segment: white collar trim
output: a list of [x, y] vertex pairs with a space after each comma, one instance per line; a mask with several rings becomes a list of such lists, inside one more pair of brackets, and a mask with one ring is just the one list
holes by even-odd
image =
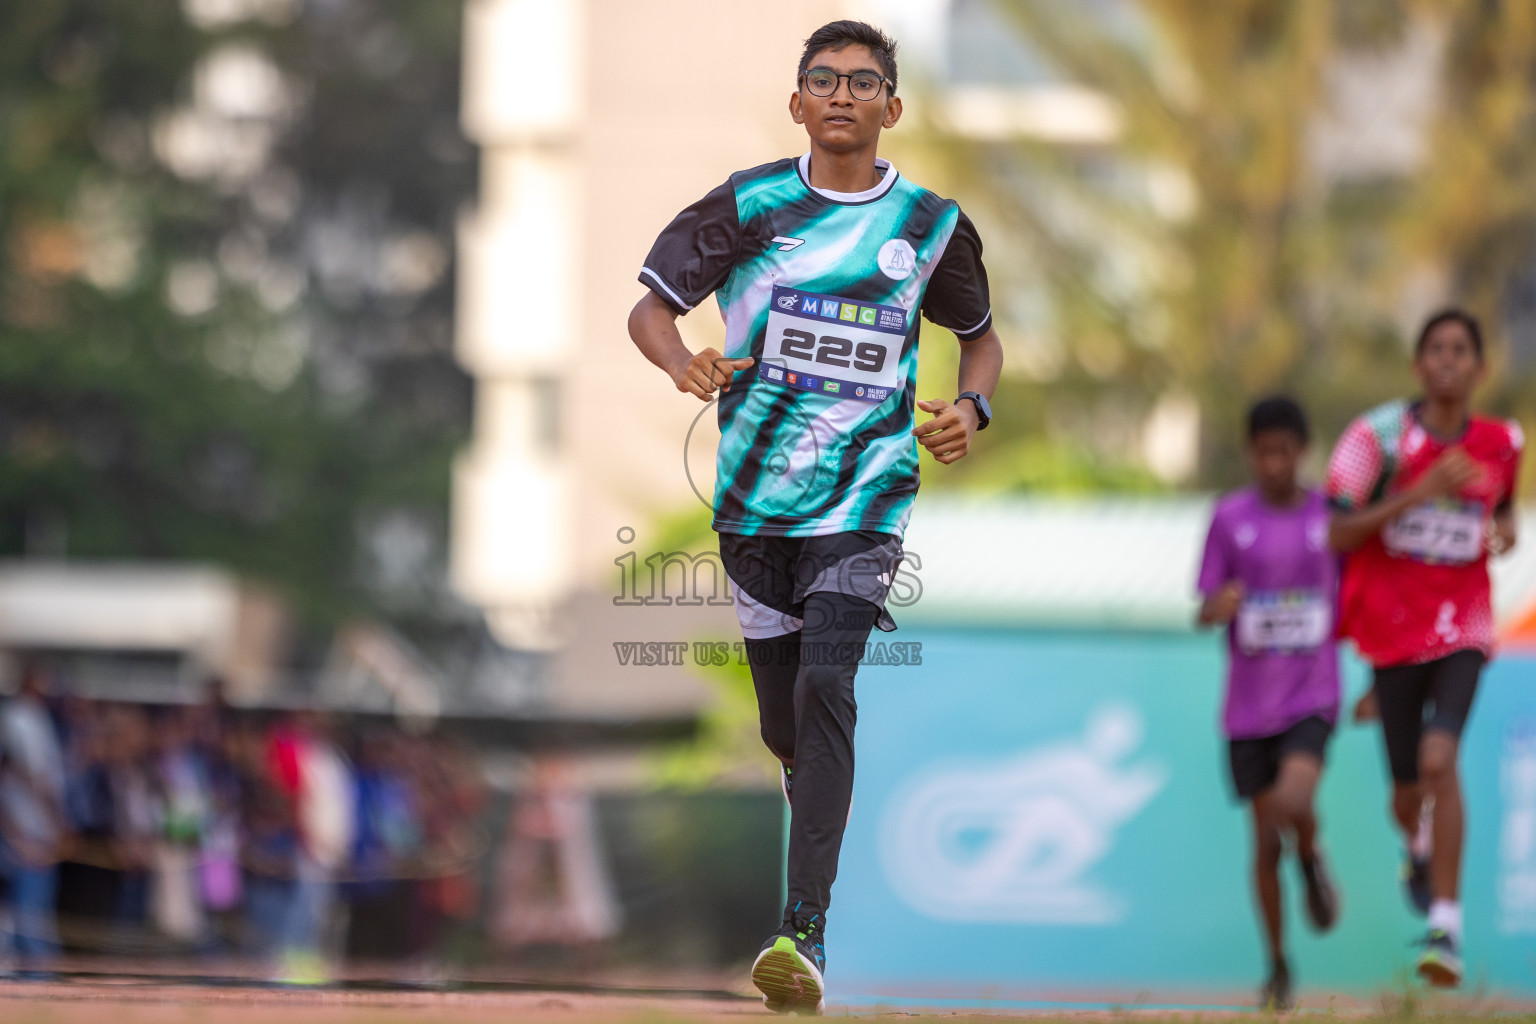
[[876, 167], [884, 172], [880, 181], [872, 188], [859, 192], [841, 192], [815, 187], [810, 184], [810, 151], [800, 157], [798, 161], [799, 173], [806, 186], [819, 195], [834, 202], [845, 203], [861, 203], [880, 198], [892, 188], [900, 176], [887, 159], [876, 158]]

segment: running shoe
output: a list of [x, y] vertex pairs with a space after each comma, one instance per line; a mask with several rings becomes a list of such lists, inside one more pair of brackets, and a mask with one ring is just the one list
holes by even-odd
[[751, 975], [753, 983], [763, 994], [765, 1008], [778, 1013], [820, 1014], [825, 1008], [823, 974], [825, 967], [825, 953], [820, 914], [802, 915], [798, 904], [779, 931], [766, 942], [753, 965]]
[[1307, 909], [1310, 922], [1317, 932], [1329, 931], [1337, 921], [1340, 903], [1338, 894], [1320, 850], [1318, 850], [1311, 861], [1302, 861], [1300, 865], [1305, 884]]
[[1258, 1006], [1258, 1010], [1270, 1012], [1283, 1012], [1293, 1008], [1291, 981], [1287, 964], [1283, 962], [1274, 965], [1270, 976], [1261, 988]]
[[1421, 943], [1425, 948], [1419, 959], [1417, 970], [1418, 975], [1432, 986], [1443, 988], [1454, 988], [1460, 985], [1463, 967], [1456, 939], [1443, 929], [1431, 929]]
[[1405, 894], [1411, 908], [1420, 916], [1427, 916], [1432, 899], [1430, 876], [1430, 862], [1428, 858], [1415, 857], [1410, 854], [1402, 868], [1401, 873]]

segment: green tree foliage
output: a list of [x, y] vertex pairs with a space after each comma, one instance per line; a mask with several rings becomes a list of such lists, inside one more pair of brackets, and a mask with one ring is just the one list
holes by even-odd
[[[449, 353], [453, 217], [473, 190], [473, 154], [456, 129], [460, 5], [397, 0], [143, 2], [139, 0], [28, 0], [0, 5], [0, 555], [210, 560], [275, 585], [316, 624], [365, 610], [406, 608], [439, 581], [450, 458], [465, 432], [469, 389]], [[418, 556], [392, 568], [376, 552], [390, 530], [414, 536]]]
[[777, 762], [763, 755], [756, 695], [749, 666], [740, 660], [739, 640], [729, 641], [717, 638], [707, 642], [731, 644], [730, 663], [724, 666], [693, 667], [692, 671], [708, 685], [714, 698], [700, 715], [697, 735], [691, 739], [654, 752], [647, 761], [648, 783], [659, 788], [698, 790], [717, 786], [777, 784]]
[[[962, 481], [977, 484], [1005, 466], [1030, 466], [1029, 445], [1068, 464], [1109, 467], [1110, 473], [1074, 471], [1066, 480], [1136, 484], [1143, 424], [1171, 393], [1192, 399], [1201, 416], [1197, 486], [1227, 486], [1243, 478], [1240, 417], [1252, 399], [1281, 389], [1299, 396], [1312, 413], [1324, 448], [1348, 419], [1372, 403], [1413, 390], [1406, 353], [1421, 317], [1441, 302], [1467, 305], [1483, 317], [1493, 337], [1490, 380], [1479, 399], [1491, 411], [1527, 419], [1536, 413], [1536, 230], [1536, 123], [1536, 5], [1464, 0], [1131, 0], [1122, 3], [992, 0], [996, 17], [1066, 83], [1107, 99], [1120, 127], [1105, 142], [977, 141], [936, 118], [919, 154], [1001, 230], [988, 234], [989, 259], [1012, 368], [1001, 394], [1001, 431]], [[1058, 487], [1050, 475], [1032, 481], [1008, 469], [1013, 487]]]

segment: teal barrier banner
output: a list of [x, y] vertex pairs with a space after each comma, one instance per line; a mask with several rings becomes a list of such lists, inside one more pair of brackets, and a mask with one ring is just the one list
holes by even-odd
[[[853, 1001], [908, 995], [1031, 998], [1053, 993], [1098, 1000], [1138, 993], [1249, 992], [1261, 981], [1266, 962], [1250, 891], [1250, 812], [1232, 797], [1225, 742], [1217, 730], [1224, 652], [1218, 635], [992, 632], [903, 628], [902, 639], [922, 641], [922, 665], [861, 669], [854, 805], [828, 923], [830, 994]], [[1487, 670], [1464, 742], [1461, 762], [1470, 822], [1463, 878], [1468, 989], [1536, 994], [1536, 659], [1505, 656]], [[1389, 785], [1378, 727], [1345, 724], [1335, 733], [1318, 799], [1322, 833], [1343, 898], [1342, 920], [1330, 935], [1316, 936], [1306, 927], [1294, 857], [1283, 864], [1289, 950], [1298, 989], [1369, 993], [1408, 984], [1423, 922], [1407, 909], [1399, 881], [1401, 846], [1388, 814]], [[1365, 667], [1346, 659], [1345, 714], [1367, 683]]]

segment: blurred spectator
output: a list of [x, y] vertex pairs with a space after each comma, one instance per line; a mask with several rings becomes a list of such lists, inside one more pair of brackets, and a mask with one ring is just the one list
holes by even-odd
[[429, 855], [420, 889], [421, 934], [424, 950], [442, 955], [451, 944], [456, 933], [477, 916], [481, 895], [476, 867], [484, 837], [477, 824], [488, 800], [483, 780], [464, 745], [440, 738], [415, 740], [418, 753], [415, 770], [420, 780], [426, 812], [424, 824]]
[[[346, 955], [371, 960], [393, 959], [419, 951], [422, 938], [415, 922], [419, 870], [424, 841], [421, 790], [404, 759], [404, 739], [390, 731], [376, 730], [362, 737], [356, 748], [356, 827], [351, 856], [351, 881], [346, 890], [350, 912]], [[411, 923], [401, 929], [402, 921]]]
[[378, 732], [364, 738], [358, 748], [356, 780], [356, 806], [357, 820], [352, 853], [352, 875], [362, 885], [389, 879], [397, 873], [399, 865], [413, 861], [419, 854], [423, 837], [419, 792], [401, 757], [401, 741], [386, 733]]
[[326, 933], [332, 914], [338, 870], [345, 866], [352, 844], [356, 819], [355, 792], [350, 767], [331, 737], [327, 721], [317, 713], [298, 714], [273, 734], [270, 760], [278, 780], [293, 802], [299, 839], [294, 862], [294, 884], [281, 938], [284, 969], [290, 981], [308, 982], [325, 980]]
[[269, 738], [254, 722], [244, 721], [232, 728], [227, 748], [238, 787], [239, 826], [241, 830], [246, 949], [251, 953], [274, 958], [281, 948], [284, 925], [292, 897], [298, 848], [298, 831], [294, 801], [289, 790], [280, 783], [278, 772], [273, 769], [275, 739]]
[[199, 883], [201, 848], [211, 813], [211, 789], [207, 768], [194, 742], [193, 715], [185, 709], [173, 709], [158, 720], [156, 766], [162, 806], [161, 836], [155, 850], [151, 903], [156, 927], [164, 934], [183, 943], [197, 943], [206, 939], [207, 929]]
[[149, 755], [149, 723], [143, 709], [130, 705], [114, 705], [106, 710], [103, 757], [111, 797], [112, 819], [111, 858], [121, 874], [112, 917], [119, 926], [141, 925], [148, 916], [149, 880], [156, 840], [160, 832], [162, 811], [159, 798], [151, 782], [147, 759]]
[[62, 704], [62, 738], [65, 773], [64, 806], [67, 825], [81, 841], [104, 841], [113, 831], [111, 794], [104, 756], [106, 733], [101, 712], [93, 701], [67, 695]]
[[59, 865], [57, 909], [61, 915], [88, 912], [95, 908], [113, 906], [117, 896], [120, 877], [111, 848], [115, 831], [110, 783], [105, 757], [108, 734], [104, 707], [93, 700], [65, 693], [56, 706], [65, 770], [64, 806], [66, 827], [73, 835], [69, 858]]
[[0, 710], [0, 870], [8, 884], [15, 952], [30, 958], [50, 957], [59, 950], [55, 910], [58, 863], [68, 835], [65, 816], [65, 769], [59, 734], [45, 702], [49, 680], [44, 668], [34, 662], [25, 665], [18, 694]]
[[[27, 667], [19, 694], [0, 707], [0, 957], [12, 949], [34, 959], [59, 951], [58, 913], [68, 914], [69, 936], [86, 950], [150, 949], [146, 928], [184, 948], [213, 951], [226, 935], [247, 952], [270, 960], [289, 981], [324, 981], [332, 953], [378, 960], [441, 956], [479, 913], [478, 864], [486, 837], [479, 825], [487, 797], [472, 755], [460, 742], [405, 734], [393, 727], [377, 727], [349, 741], [320, 713], [299, 712], [265, 724], [265, 713], [238, 711], [224, 703], [216, 683], [196, 705], [153, 707], [60, 694], [56, 715], [49, 713], [50, 677], [36, 665]], [[338, 913], [337, 895], [345, 891], [347, 913]]]
[[509, 948], [546, 944], [584, 945], [613, 937], [620, 928], [621, 908], [601, 859], [592, 797], [570, 784], [566, 767], [552, 757], [534, 761], [531, 783], [511, 804], [508, 831], [499, 859], [497, 880], [503, 895], [491, 928], [496, 938]]

